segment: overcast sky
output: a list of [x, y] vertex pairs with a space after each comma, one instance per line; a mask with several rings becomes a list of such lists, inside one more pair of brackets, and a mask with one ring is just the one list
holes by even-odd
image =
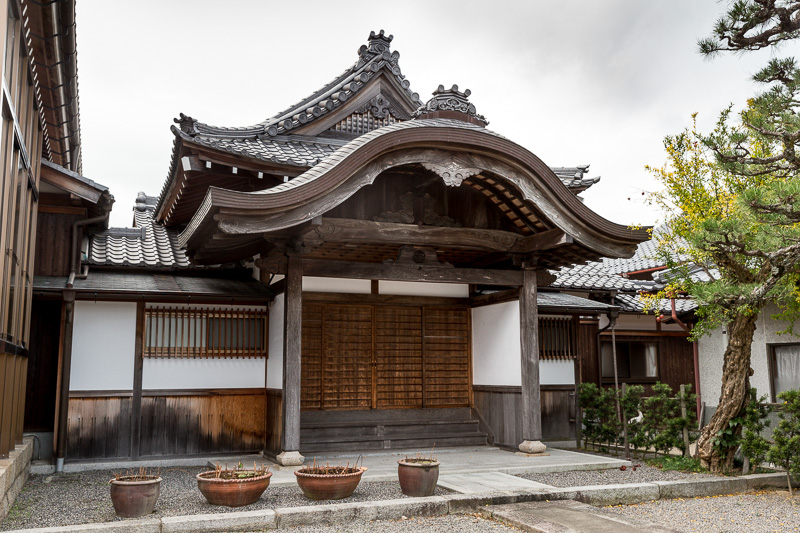
[[[590, 165], [590, 176], [602, 176], [601, 182], [583, 194], [587, 205], [608, 219], [624, 224], [654, 224], [660, 216], [645, 204], [642, 193], [657, 186], [643, 166], [664, 164], [663, 138], [691, 125], [691, 113], [698, 111], [701, 128], [709, 130], [721, 109], [731, 103], [740, 105], [759, 89], [749, 79], [773, 52], [744, 57], [722, 56], [709, 62], [696, 52], [696, 40], [707, 35], [726, 4], [710, 0], [620, 0], [502, 1], [302, 2], [167, 0], [77, 0], [77, 29], [84, 176], [108, 186], [116, 199], [111, 225], [130, 226], [136, 192], [159, 195], [167, 174], [173, 142], [172, 119], [182, 112], [206, 123], [221, 126], [244, 126], [258, 123], [310, 94], [352, 65], [371, 30], [394, 34], [392, 49], [400, 52], [400, 69], [424, 102], [439, 84], [472, 90], [471, 101], [489, 121], [489, 128], [526, 147], [550, 166]], [[796, 45], [779, 50], [778, 55], [797, 55]]]

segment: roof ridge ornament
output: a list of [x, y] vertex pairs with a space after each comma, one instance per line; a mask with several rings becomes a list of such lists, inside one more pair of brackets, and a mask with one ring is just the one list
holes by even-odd
[[468, 89], [463, 92], [459, 92], [458, 85], [454, 85], [449, 89], [445, 89], [444, 85], [440, 85], [433, 93], [433, 97], [424, 105], [418, 108], [414, 114], [414, 118], [451, 118], [461, 120], [482, 126], [488, 125], [488, 122], [483, 115], [478, 114], [474, 105], [468, 99], [472, 92]]
[[190, 135], [194, 135], [198, 133], [195, 127], [198, 121], [189, 116], [179, 112], [179, 118], [173, 118], [174, 123], [178, 124], [181, 131]]
[[377, 34], [372, 30], [368, 39], [368, 45], [363, 45], [359, 48], [358, 53], [360, 57], [364, 55], [368, 51], [372, 56], [382, 54], [385, 52], [390, 54], [390, 44], [393, 39], [393, 35], [386, 35], [384, 30], [382, 28]]

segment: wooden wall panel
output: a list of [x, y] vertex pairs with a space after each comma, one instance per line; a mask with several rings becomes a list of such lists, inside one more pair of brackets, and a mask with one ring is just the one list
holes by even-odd
[[[495, 437], [494, 445], [515, 450], [522, 441], [521, 396], [521, 387], [473, 386], [474, 405], [488, 425]], [[568, 440], [575, 439], [575, 403], [573, 386], [541, 385], [542, 432], [544, 440]]]
[[577, 338], [579, 354], [580, 374], [580, 379], [582, 383], [600, 383], [600, 372], [598, 354], [598, 342], [597, 338], [598, 328], [598, 323], [595, 321], [581, 321], [577, 331]]
[[282, 430], [283, 426], [282, 421], [282, 391], [279, 389], [267, 389], [266, 393], [266, 429], [264, 449], [265, 453], [274, 455], [278, 455], [283, 451], [281, 446]]
[[301, 371], [301, 409], [306, 410], [317, 410], [322, 409], [322, 358], [323, 352], [322, 329], [322, 314], [323, 304], [313, 304], [305, 302], [303, 306], [302, 314]]
[[378, 409], [409, 408], [417, 409], [423, 407], [422, 320], [422, 312], [420, 307], [381, 307], [376, 307], [375, 322], [376, 395]]
[[[264, 390], [252, 389], [221, 390], [211, 391], [143, 392], [140, 451], [141, 457], [215, 453], [231, 453], [260, 451], [264, 448], [266, 412]], [[73, 393], [69, 401], [67, 459], [129, 458], [131, 453], [131, 393], [111, 395], [101, 393]]]
[[659, 375], [662, 382], [670, 385], [674, 391], [678, 391], [681, 384], [691, 384], [694, 392], [695, 376], [694, 368], [693, 349], [692, 343], [688, 341], [686, 337], [662, 337], [659, 349]]
[[86, 215], [48, 213], [39, 211], [36, 229], [36, 259], [34, 267], [34, 276], [69, 276], [70, 265], [71, 229], [74, 222], [84, 219]]
[[470, 405], [469, 391], [470, 383], [470, 346], [469, 309], [462, 307], [423, 307], [424, 395], [424, 407], [464, 407]]
[[33, 305], [29, 355], [24, 425], [25, 431], [38, 432], [50, 432], [54, 429], [59, 343], [62, 300], [38, 300], [34, 299]]
[[131, 397], [88, 397], [86, 398], [70, 398], [68, 411], [67, 432], [67, 455], [69, 459], [124, 458], [130, 458], [130, 417]]

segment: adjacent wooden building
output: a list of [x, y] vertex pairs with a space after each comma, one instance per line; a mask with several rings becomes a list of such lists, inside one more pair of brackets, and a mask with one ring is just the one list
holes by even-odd
[[[5, 458], [22, 440], [26, 408], [26, 382], [37, 372], [35, 364], [30, 364], [31, 346], [37, 340], [38, 332], [31, 319], [32, 298], [35, 272], [37, 223], [47, 188], [45, 174], [80, 172], [81, 159], [74, 15], [74, 1], [41, 4], [25, 0], [1, 0], [0, 5], [0, 34], [4, 36], [2, 44], [2, 129], [0, 137], [0, 249], [4, 251], [0, 259], [0, 458]], [[40, 393], [39, 389], [29, 389], [27, 404], [38, 401], [30, 396]], [[57, 325], [60, 318], [57, 312], [48, 317]], [[48, 389], [41, 394], [53, 395]]]

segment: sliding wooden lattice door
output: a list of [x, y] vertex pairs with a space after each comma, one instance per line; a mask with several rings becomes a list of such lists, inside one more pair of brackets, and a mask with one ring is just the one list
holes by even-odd
[[469, 309], [465, 307], [396, 306], [386, 305], [342, 305], [306, 301], [303, 306], [301, 406], [303, 410], [382, 409], [411, 409], [427, 407], [444, 407], [469, 406], [470, 374], [470, 338]]

